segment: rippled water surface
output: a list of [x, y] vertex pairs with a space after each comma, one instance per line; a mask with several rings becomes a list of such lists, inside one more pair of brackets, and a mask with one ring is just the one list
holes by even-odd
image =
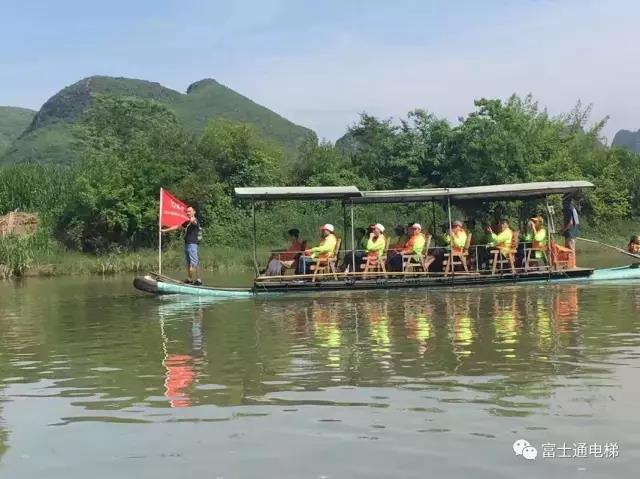
[[[134, 292], [129, 278], [105, 279], [75, 278], [0, 284], [0, 478], [171, 478], [180, 477], [225, 478], [389, 478], [462, 477], [485, 478], [560, 477], [636, 477], [640, 454], [640, 284], [510, 286], [429, 292], [424, 290], [299, 296], [213, 302], [150, 297]], [[535, 461], [514, 455], [512, 444], [523, 438], [539, 451]], [[595, 447], [587, 457], [557, 457], [576, 453], [573, 442]], [[597, 446], [607, 444], [617, 457], [597, 457]], [[542, 457], [543, 444], [555, 451], [556, 457]], [[557, 451], [564, 443], [573, 450]]]

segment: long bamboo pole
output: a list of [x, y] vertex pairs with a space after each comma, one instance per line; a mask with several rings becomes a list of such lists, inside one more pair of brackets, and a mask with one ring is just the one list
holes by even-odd
[[580, 237], [575, 238], [579, 240], [604, 246], [617, 251], [618, 252], [637, 259], [640, 259], [640, 255], [637, 255], [629, 252], [621, 248], [594, 240], [584, 238]]

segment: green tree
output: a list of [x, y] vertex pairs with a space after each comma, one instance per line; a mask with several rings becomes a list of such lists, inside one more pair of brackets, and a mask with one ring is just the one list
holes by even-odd
[[283, 153], [277, 146], [262, 139], [257, 134], [249, 125], [219, 118], [209, 122], [199, 143], [198, 148], [200, 162], [195, 169], [208, 175], [215, 174], [216, 178], [227, 187], [229, 192], [235, 187], [254, 185], [270, 185], [275, 181], [277, 168], [282, 164]]
[[66, 241], [76, 247], [86, 251], [103, 251], [116, 246], [139, 246], [154, 242], [157, 226], [158, 204], [158, 192], [160, 187], [170, 187], [178, 182], [193, 166], [196, 153], [194, 140], [181, 129], [173, 113], [153, 101], [129, 98], [98, 97], [88, 114], [75, 133], [81, 148], [83, 158], [78, 170], [73, 198], [60, 219], [58, 227]]

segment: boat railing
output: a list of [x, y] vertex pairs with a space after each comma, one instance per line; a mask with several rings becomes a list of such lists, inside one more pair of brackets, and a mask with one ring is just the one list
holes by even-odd
[[[492, 256], [490, 252], [496, 249], [495, 244], [487, 243], [470, 245], [466, 256], [467, 264], [467, 269], [457, 269], [448, 275], [445, 271], [433, 271], [430, 265], [422, 270], [400, 271], [390, 271], [388, 267], [386, 271], [371, 272], [359, 271], [359, 267], [354, 271], [349, 267], [344, 271], [313, 274], [287, 274], [275, 276], [260, 276], [256, 277], [256, 282], [275, 282], [299, 280], [332, 278], [339, 280], [350, 280], [368, 278], [383, 278], [438, 277], [473, 275], [510, 276], [525, 274], [537, 274], [567, 269], [553, 263], [548, 244], [542, 249], [532, 247], [532, 241], [519, 241], [516, 248], [512, 248], [511, 253], [517, 257], [513, 270], [509, 267], [505, 270], [492, 272]], [[367, 251], [363, 248], [352, 251], [347, 248], [340, 251], [337, 262], [351, 266], [353, 253], [358, 254], [360, 263], [366, 262]], [[431, 256], [437, 259], [451, 253], [451, 247], [447, 245], [431, 245], [425, 253], [425, 258]], [[296, 260], [304, 252], [274, 251], [272, 257], [283, 258]], [[385, 254], [388, 264], [393, 256], [400, 253], [401, 248], [389, 248]], [[543, 252], [543, 259], [535, 257], [536, 250]], [[535, 266], [531, 264], [535, 260]]]

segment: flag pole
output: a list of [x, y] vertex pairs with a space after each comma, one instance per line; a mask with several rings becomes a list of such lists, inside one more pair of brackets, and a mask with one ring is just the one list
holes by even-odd
[[162, 245], [162, 205], [163, 189], [160, 187], [159, 211], [158, 230], [158, 274], [162, 275], [162, 249], [161, 251]]

